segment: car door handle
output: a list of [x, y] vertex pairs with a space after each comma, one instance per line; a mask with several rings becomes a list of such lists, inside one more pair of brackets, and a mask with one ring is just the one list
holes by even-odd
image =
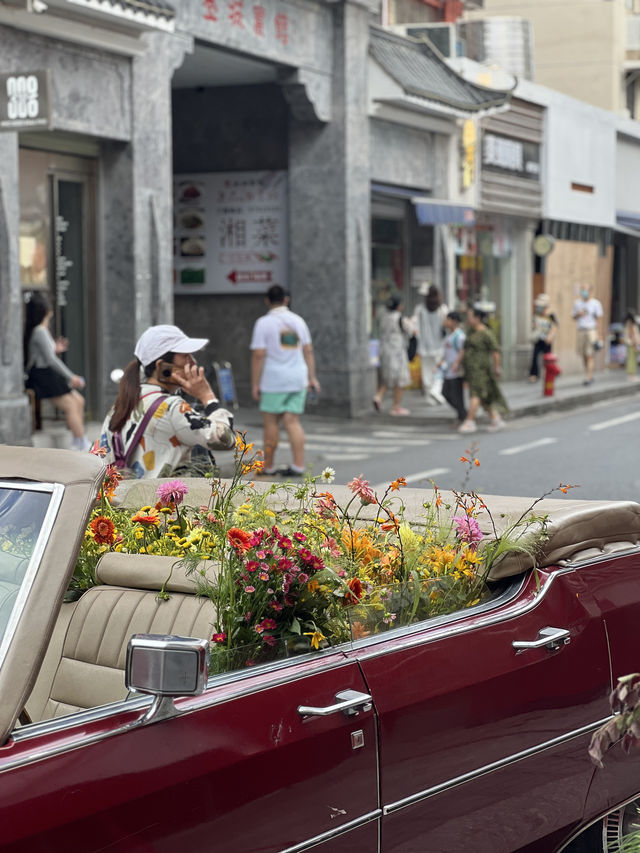
[[368, 711], [372, 709], [372, 697], [368, 694], [348, 689], [335, 694], [336, 703], [327, 706], [319, 707], [301, 705], [296, 709], [301, 716], [318, 716], [325, 717], [340, 712], [344, 713], [347, 716], [354, 716], [363, 711]]
[[529, 641], [513, 641], [511, 646], [518, 651], [546, 647], [551, 650], [555, 650], [570, 642], [570, 630], [547, 627], [540, 630], [537, 640]]

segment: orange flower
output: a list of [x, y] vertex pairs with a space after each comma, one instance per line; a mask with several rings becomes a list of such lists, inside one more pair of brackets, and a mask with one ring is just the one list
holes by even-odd
[[156, 510], [151, 510], [147, 513], [140, 511], [130, 518], [132, 522], [147, 525], [157, 525], [160, 523], [160, 519]]
[[351, 626], [352, 638], [355, 641], [369, 636], [371, 632], [365, 629], [365, 627], [362, 622], [355, 621], [357, 622], [353, 622]]
[[474, 458], [474, 464], [477, 468], [478, 467], [480, 466], [480, 462], [478, 458]]
[[362, 582], [357, 578], [353, 578], [346, 582], [346, 584], [350, 591], [345, 594], [343, 601], [346, 604], [357, 604], [361, 598], [363, 593]]
[[387, 532], [392, 531], [396, 532], [399, 528], [399, 521], [391, 511], [389, 511], [389, 519], [380, 524], [381, 531]]
[[390, 484], [391, 491], [395, 491], [401, 489], [399, 488], [407, 485], [405, 477], [399, 477]]
[[101, 544], [112, 544], [115, 540], [115, 526], [112, 520], [104, 516], [99, 516], [91, 521], [90, 526], [96, 543]]
[[468, 463], [470, 460], [466, 457], [465, 456], [461, 456], [459, 461], [463, 463]]
[[239, 556], [250, 549], [251, 535], [239, 528], [230, 528], [227, 533], [227, 538], [230, 544]]

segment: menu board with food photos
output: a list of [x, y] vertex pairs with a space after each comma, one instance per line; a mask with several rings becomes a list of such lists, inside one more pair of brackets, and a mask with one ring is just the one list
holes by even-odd
[[263, 293], [273, 284], [287, 285], [288, 252], [287, 203], [287, 173], [283, 171], [252, 171], [247, 172], [181, 174], [174, 175], [174, 289], [176, 294], [214, 293]]

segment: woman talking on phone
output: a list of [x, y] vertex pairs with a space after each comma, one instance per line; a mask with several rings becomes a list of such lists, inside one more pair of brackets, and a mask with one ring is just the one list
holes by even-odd
[[[114, 406], [106, 417], [98, 444], [104, 449], [106, 461], [127, 469], [134, 478], [160, 478], [177, 475], [202, 475], [211, 470], [213, 462], [209, 451], [216, 449], [232, 449], [235, 444], [232, 415], [221, 407], [205, 376], [203, 368], [197, 365], [192, 355], [208, 343], [208, 339], [189, 338], [177, 326], [157, 325], [147, 329], [138, 340], [134, 352], [135, 357], [125, 369]], [[181, 390], [199, 401], [203, 409], [196, 410], [177, 392]]]

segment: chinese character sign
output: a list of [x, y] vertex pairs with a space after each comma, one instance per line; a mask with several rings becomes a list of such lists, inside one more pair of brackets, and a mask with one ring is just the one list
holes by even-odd
[[174, 284], [176, 294], [211, 293], [263, 293], [273, 283], [287, 287], [287, 174], [283, 171], [184, 174], [175, 176]]
[[49, 103], [50, 85], [48, 71], [33, 71], [35, 72], [0, 74], [0, 130], [41, 129], [50, 127]]

